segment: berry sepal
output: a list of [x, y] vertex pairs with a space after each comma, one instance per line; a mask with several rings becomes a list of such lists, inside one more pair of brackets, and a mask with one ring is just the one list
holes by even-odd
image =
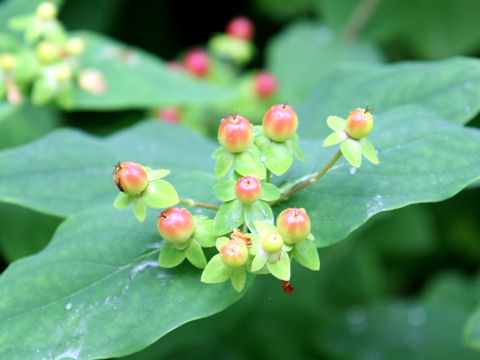
[[229, 233], [234, 229], [245, 223], [252, 232], [254, 229], [254, 221], [259, 220], [267, 221], [273, 223], [274, 218], [271, 208], [267, 202], [275, 200], [280, 196], [280, 190], [274, 185], [269, 183], [261, 182], [256, 178], [251, 176], [241, 178], [236, 181], [230, 180], [225, 180], [215, 185], [213, 191], [216, 197], [225, 203], [220, 208], [215, 218], [215, 230], [218, 235], [223, 235]]
[[[124, 162], [116, 165], [114, 173], [114, 179], [120, 190], [120, 192], [114, 201], [113, 206], [118, 209], [122, 209], [129, 206], [133, 201], [133, 210], [136, 217], [140, 222], [144, 222], [146, 215], [146, 207], [157, 208], [163, 208], [175, 205], [179, 202], [178, 194], [173, 186], [162, 178], [169, 174], [171, 170], [153, 170], [148, 167], [144, 167], [139, 164], [131, 162]], [[136, 172], [130, 173], [130, 168]]]
[[[341, 118], [337, 116], [329, 116], [327, 119], [327, 124], [334, 132], [327, 137], [323, 142], [323, 146], [326, 147], [332, 146], [340, 143], [340, 150], [347, 161], [354, 167], [360, 167], [362, 162], [362, 156], [372, 163], [375, 164], [379, 164], [377, 153], [372, 143], [364, 136], [357, 138], [353, 138], [349, 133], [347, 120]], [[368, 134], [370, 131], [364, 133]], [[363, 111], [367, 110], [359, 109]]]
[[211, 284], [224, 282], [230, 279], [233, 287], [237, 292], [241, 292], [244, 288], [246, 283], [246, 268], [249, 262], [249, 256], [247, 244], [246, 242], [237, 236], [239, 232], [234, 232], [231, 239], [224, 237], [217, 238], [216, 247], [220, 253], [214, 256], [208, 263], [201, 276], [201, 280], [202, 282]]
[[265, 135], [261, 126], [255, 126], [255, 145], [261, 150], [266, 168], [276, 175], [282, 175], [290, 168], [293, 162], [293, 154], [300, 161], [305, 162], [306, 160], [304, 155], [297, 143], [299, 136], [296, 134], [284, 142], [276, 142], [270, 139]]
[[238, 153], [232, 153], [222, 147], [217, 148], [212, 155], [212, 158], [217, 159], [215, 170], [215, 174], [218, 179], [225, 177], [229, 173], [232, 168], [239, 174], [243, 176], [253, 175], [260, 179], [266, 179], [266, 173], [265, 166], [261, 159], [261, 152], [256, 146], [252, 144], [245, 151]]
[[207, 218], [203, 216], [193, 216], [194, 229], [191, 236], [187, 238], [184, 242], [176, 243], [166, 241], [164, 246], [161, 250], [158, 259], [159, 266], [165, 268], [171, 268], [180, 264], [186, 259], [193, 265], [198, 268], [203, 269], [207, 264], [206, 257], [201, 247], [215, 247], [216, 237], [213, 232], [213, 220]]

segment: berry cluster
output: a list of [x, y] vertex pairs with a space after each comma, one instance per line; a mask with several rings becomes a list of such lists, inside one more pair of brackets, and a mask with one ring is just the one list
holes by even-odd
[[73, 80], [77, 77], [78, 85], [86, 91], [96, 94], [102, 94], [106, 89], [106, 83], [101, 73], [94, 69], [82, 69], [79, 58], [85, 50], [85, 41], [80, 37], [69, 37], [62, 25], [57, 18], [57, 7], [53, 2], [45, 1], [38, 6], [34, 15], [19, 16], [10, 20], [8, 24], [11, 29], [24, 32], [25, 43], [18, 43], [13, 40], [4, 46], [5, 53], [0, 54], [0, 98], [6, 96], [9, 103], [16, 105], [21, 103], [24, 97], [23, 93], [27, 88], [32, 88], [32, 101], [37, 104], [42, 104], [52, 101], [63, 107], [70, 107], [72, 100], [72, 92]]
[[[169, 170], [153, 170], [133, 162], [118, 163], [114, 172], [114, 180], [120, 191], [114, 205], [118, 208], [127, 207], [132, 201], [135, 215], [141, 222], [145, 217], [146, 205], [155, 208], [162, 208], [180, 203], [217, 210], [215, 218], [211, 219], [204, 216], [192, 216], [186, 209], [178, 207], [166, 208], [158, 218], [158, 231], [165, 242], [158, 259], [159, 266], [169, 268], [179, 265], [186, 259], [194, 266], [203, 270], [201, 281], [205, 283], [218, 283], [230, 280], [234, 289], [240, 291], [244, 290], [248, 272], [255, 274], [270, 274], [281, 281], [286, 294], [294, 293], [290, 283], [292, 259], [312, 270], [319, 270], [320, 262], [311, 229], [311, 221], [305, 208], [289, 208], [284, 210], [275, 218], [271, 207], [319, 179], [343, 153], [351, 163], [350, 152], [345, 152], [343, 142], [340, 151], [322, 170], [302, 184], [283, 192], [271, 182], [271, 175], [282, 175], [291, 167], [294, 155], [302, 161], [306, 161], [297, 143], [298, 116], [288, 104], [279, 104], [271, 107], [266, 113], [261, 126], [253, 126], [244, 116], [233, 114], [222, 120], [218, 130], [218, 140], [221, 146], [211, 156], [216, 159], [215, 174], [220, 181], [212, 189], [217, 199], [223, 203], [220, 207], [179, 198], [173, 186], [161, 179], [168, 174]], [[337, 117], [329, 117], [327, 122], [335, 131], [336, 142], [354, 141], [359, 143], [361, 149], [365, 147], [364, 143], [373, 126], [373, 118], [368, 109], [357, 109], [351, 113], [346, 121]], [[203, 248], [217, 248], [218, 253], [208, 261]], [[371, 154], [367, 152], [366, 157], [371, 161]], [[331, 141], [331, 136], [325, 142], [327, 146]]]

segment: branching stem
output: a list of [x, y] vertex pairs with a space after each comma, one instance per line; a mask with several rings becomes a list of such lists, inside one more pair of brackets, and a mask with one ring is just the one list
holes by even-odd
[[197, 207], [214, 210], [218, 211], [220, 207], [216, 205], [198, 202], [197, 202], [192, 199], [184, 199], [180, 198], [179, 201], [182, 204], [192, 207]]
[[361, 0], [357, 7], [353, 11], [341, 35], [342, 38], [347, 41], [355, 41], [360, 35], [363, 30], [366, 26], [378, 7], [382, 0]]
[[269, 203], [270, 205], [274, 205], [282, 201], [297, 192], [313, 184], [319, 180], [335, 163], [342, 155], [341, 151], [339, 150], [321, 170], [312, 177], [306, 181], [283, 194], [277, 199]]

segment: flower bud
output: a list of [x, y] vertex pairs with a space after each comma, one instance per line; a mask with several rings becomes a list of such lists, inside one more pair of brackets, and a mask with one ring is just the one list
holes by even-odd
[[83, 53], [85, 46], [85, 42], [82, 38], [76, 37], [69, 39], [65, 47], [67, 54], [73, 56], [77, 56]]
[[43, 20], [48, 20], [52, 19], [56, 17], [58, 12], [57, 7], [54, 3], [50, 1], [46, 1], [39, 4], [36, 10], [36, 13], [37, 17]]

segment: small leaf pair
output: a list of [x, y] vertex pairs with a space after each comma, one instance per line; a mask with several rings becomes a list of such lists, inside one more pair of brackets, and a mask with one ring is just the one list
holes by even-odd
[[[355, 112], [352, 112], [347, 120], [341, 118], [336, 116], [329, 116], [327, 119], [327, 124], [334, 132], [327, 137], [324, 141], [323, 146], [328, 147], [340, 143], [340, 148], [343, 155], [350, 164], [355, 167], [360, 167], [362, 162], [362, 155], [369, 161], [374, 164], [379, 164], [379, 162], [376, 151], [373, 145], [365, 136], [370, 132], [373, 121], [370, 126], [370, 130], [363, 132], [353, 128], [352, 121], [349, 122], [350, 119], [356, 119], [351, 115]], [[358, 139], [351, 136], [352, 133], [360, 137]], [[366, 112], [364, 109], [356, 109], [361, 111]], [[361, 137], [358, 135], [365, 135]]]

